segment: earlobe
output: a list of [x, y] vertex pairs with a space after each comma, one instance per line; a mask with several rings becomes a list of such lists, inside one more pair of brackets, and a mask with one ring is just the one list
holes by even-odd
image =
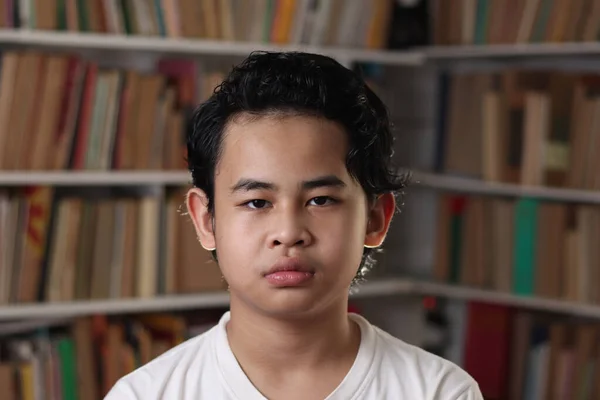
[[197, 188], [193, 188], [188, 191], [186, 198], [186, 205], [190, 216], [195, 228], [196, 233], [203, 248], [208, 251], [213, 251], [216, 247], [213, 225], [213, 217], [208, 208], [208, 199], [205, 193], [201, 190]]
[[378, 197], [369, 211], [364, 247], [371, 248], [376, 248], [381, 246], [384, 241], [388, 231], [390, 223], [394, 213], [395, 207], [395, 199], [392, 193], [386, 193]]

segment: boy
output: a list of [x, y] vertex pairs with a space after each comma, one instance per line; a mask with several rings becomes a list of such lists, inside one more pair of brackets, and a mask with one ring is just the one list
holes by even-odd
[[347, 312], [349, 287], [372, 266], [371, 252], [383, 242], [396, 207], [394, 194], [405, 186], [405, 179], [391, 170], [392, 138], [386, 107], [358, 76], [328, 57], [303, 53], [254, 53], [233, 71], [196, 112], [188, 139], [188, 163], [194, 186], [187, 195], [187, 207], [202, 246], [214, 254], [230, 289], [230, 310], [211, 331], [188, 341], [118, 381], [107, 399], [286, 399], [409, 399], [476, 400], [483, 399], [474, 380], [453, 364], [403, 342], [374, 327], [362, 317]]

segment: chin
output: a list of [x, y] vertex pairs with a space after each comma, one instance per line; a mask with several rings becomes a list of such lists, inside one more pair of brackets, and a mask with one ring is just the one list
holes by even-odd
[[270, 311], [271, 314], [275, 314], [282, 317], [305, 316], [315, 313], [324, 307], [324, 299], [311, 291], [294, 288], [292, 289], [285, 289], [279, 290], [267, 299], [264, 305], [265, 311]]
[[314, 288], [303, 287], [301, 288], [279, 288], [274, 290], [270, 290], [257, 296], [240, 298], [241, 301], [254, 310], [261, 314], [276, 318], [286, 319], [293, 318], [306, 318], [318, 313], [326, 308], [331, 302], [327, 295], [315, 291]]

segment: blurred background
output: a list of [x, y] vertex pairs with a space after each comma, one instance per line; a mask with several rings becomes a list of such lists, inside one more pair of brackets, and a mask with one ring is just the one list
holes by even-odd
[[414, 173], [374, 272], [351, 296], [351, 309], [398, 337], [459, 364], [477, 380], [486, 399], [600, 399], [600, 244], [600, 160], [600, 44], [600, 0], [0, 0], [0, 398], [5, 399], [100, 399], [119, 378], [177, 344], [212, 327], [228, 306], [228, 296], [218, 268], [198, 243], [182, 204], [191, 179], [186, 170], [184, 137], [193, 108], [208, 97], [230, 68], [254, 50], [303, 50], [327, 54], [361, 74], [388, 105], [395, 126], [395, 162]]

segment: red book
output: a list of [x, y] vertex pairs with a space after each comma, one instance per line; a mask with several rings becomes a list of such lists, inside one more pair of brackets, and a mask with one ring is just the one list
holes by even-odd
[[464, 368], [478, 383], [483, 394], [486, 399], [503, 399], [507, 397], [508, 381], [508, 369], [510, 354], [510, 344], [512, 316], [512, 311], [509, 307], [471, 302], [468, 306], [468, 317], [465, 346]]

